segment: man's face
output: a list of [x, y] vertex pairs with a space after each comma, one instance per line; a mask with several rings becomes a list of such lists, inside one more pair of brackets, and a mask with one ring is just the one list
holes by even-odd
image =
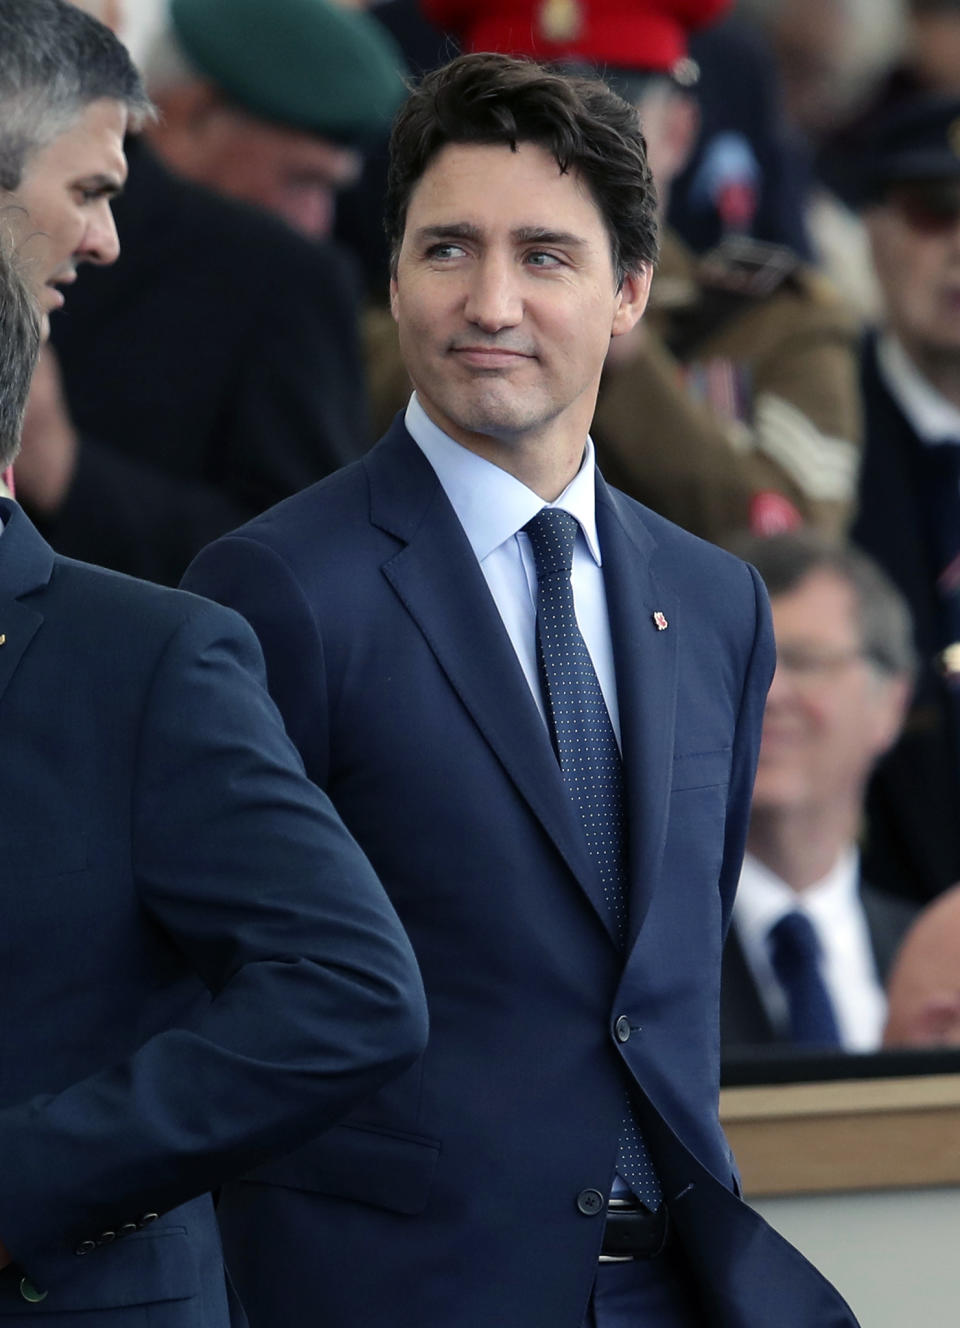
[[941, 181], [902, 186], [890, 192], [888, 199], [864, 212], [875, 266], [881, 286], [890, 325], [921, 370], [932, 360], [960, 355], [960, 181]]
[[612, 337], [630, 329], [641, 314], [649, 286], [649, 271], [627, 277], [618, 291], [608, 232], [588, 189], [574, 173], [562, 174], [549, 151], [523, 142], [515, 153], [506, 145], [447, 145], [433, 160], [412, 193], [390, 297], [404, 359], [425, 411], [441, 428], [462, 445], [511, 470], [510, 457], [518, 449], [544, 446], [581, 450], [592, 419], [601, 370]]
[[79, 263], [110, 264], [119, 256], [119, 243], [110, 204], [126, 179], [127, 168], [122, 145], [127, 125], [127, 110], [121, 103], [105, 99], [89, 104], [70, 126], [52, 142], [29, 157], [19, 188], [0, 197], [14, 230], [25, 273], [37, 292], [45, 322], [50, 312], [65, 303], [62, 288], [74, 281]]
[[238, 198], [280, 216], [295, 230], [313, 240], [327, 238], [333, 228], [337, 192], [355, 182], [360, 173], [362, 160], [356, 152], [304, 131], [267, 122], [218, 102], [192, 126], [193, 142], [187, 146], [182, 163], [191, 177], [228, 196]]
[[844, 808], [858, 816], [863, 788], [872, 766], [897, 735], [906, 694], [906, 680], [881, 675], [863, 655], [854, 592], [845, 580], [832, 571], [815, 569], [792, 590], [771, 598], [778, 661], [766, 708], [753, 802], [754, 812], [816, 812], [818, 808]]

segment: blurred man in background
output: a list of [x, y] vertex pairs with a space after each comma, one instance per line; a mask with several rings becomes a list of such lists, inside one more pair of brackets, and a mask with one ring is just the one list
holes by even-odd
[[864, 796], [870, 772], [900, 733], [916, 669], [908, 606], [884, 574], [858, 550], [829, 543], [809, 531], [738, 542], [735, 550], [757, 567], [770, 595], [778, 660], [766, 707], [745, 857], [723, 962], [721, 1027], [724, 1055], [735, 1056], [769, 1045], [870, 1052], [879, 1046], [885, 1018], [884, 983], [894, 952], [915, 911], [904, 901], [874, 888], [860, 871], [859, 840], [873, 828], [864, 824]]
[[960, 879], [960, 426], [960, 97], [905, 100], [862, 131], [857, 178], [861, 205], [886, 310], [883, 324], [865, 341], [862, 357], [862, 389], [866, 415], [866, 444], [853, 537], [889, 574], [911, 606], [921, 664], [916, 695], [903, 737], [878, 770], [871, 792], [872, 838], [866, 853], [869, 878], [924, 900]]
[[238, 198], [276, 214], [302, 234], [315, 240], [329, 237], [333, 224], [336, 193], [356, 180], [362, 164], [362, 148], [382, 136], [403, 96], [402, 56], [383, 28], [361, 10], [322, 0], [171, 0], [167, 24], [154, 38], [145, 60], [146, 86], [162, 114], [147, 135], [156, 153], [171, 170], [228, 196]]
[[883, 1042], [888, 1047], [960, 1047], [960, 888], [959, 884], [946, 891], [923, 910], [903, 942], [890, 975], [888, 990], [889, 1011]]

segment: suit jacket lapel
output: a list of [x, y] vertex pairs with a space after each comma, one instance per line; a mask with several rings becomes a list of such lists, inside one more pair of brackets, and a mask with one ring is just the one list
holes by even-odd
[[597, 478], [597, 519], [614, 654], [624, 768], [627, 819], [630, 922], [628, 949], [636, 939], [649, 904], [665, 842], [672, 775], [676, 706], [679, 612], [675, 599], [658, 581], [650, 567], [655, 543], [625, 499]]
[[27, 647], [43, 621], [43, 616], [38, 610], [20, 602], [20, 597], [46, 584], [49, 580], [53, 565], [53, 552], [36, 531], [23, 512], [13, 501], [0, 499], [0, 519], [3, 523], [3, 531], [0, 537], [0, 668], [0, 701]]
[[563, 783], [548, 734], [473, 551], [433, 471], [398, 421], [384, 440], [364, 460], [371, 488], [371, 521], [403, 542], [403, 547], [383, 565], [384, 574], [421, 631], [448, 680], [518, 790], [529, 805], [608, 927], [599, 881]]

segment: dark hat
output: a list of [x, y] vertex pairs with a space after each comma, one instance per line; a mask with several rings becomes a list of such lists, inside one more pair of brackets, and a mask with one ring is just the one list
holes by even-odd
[[924, 96], [903, 101], [861, 127], [857, 149], [858, 163], [856, 169], [859, 202], [867, 203], [880, 197], [889, 186], [913, 182], [960, 179], [960, 97]]
[[364, 142], [385, 131], [405, 94], [403, 59], [391, 36], [368, 14], [321, 0], [171, 0], [170, 14], [176, 36], [192, 65], [244, 108], [271, 121], [311, 131], [344, 143]]
[[467, 50], [529, 55], [543, 61], [568, 61], [646, 72], [673, 73], [679, 62], [686, 58], [689, 32], [718, 18], [729, 8], [732, 0], [421, 0], [424, 13], [438, 26], [455, 32]]

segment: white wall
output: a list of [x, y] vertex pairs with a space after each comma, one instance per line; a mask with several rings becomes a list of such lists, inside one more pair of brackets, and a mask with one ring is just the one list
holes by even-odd
[[765, 1199], [752, 1204], [766, 1219], [810, 1259], [846, 1298], [865, 1328], [956, 1328], [960, 1325], [960, 1187], [886, 1191]]

